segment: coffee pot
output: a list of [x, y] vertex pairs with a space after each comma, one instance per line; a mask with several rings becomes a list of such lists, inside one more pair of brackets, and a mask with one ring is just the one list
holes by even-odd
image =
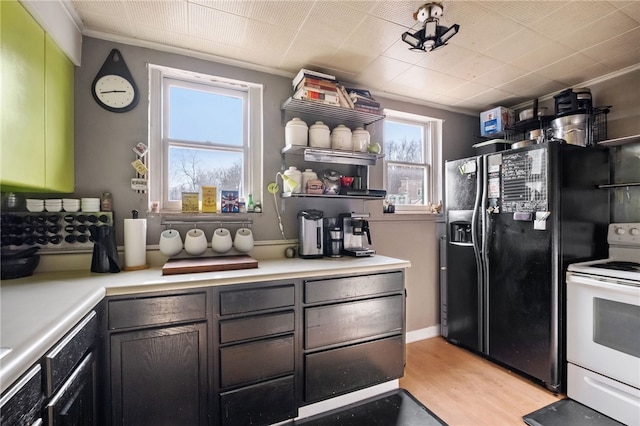
[[94, 244], [91, 265], [91, 271], [101, 273], [115, 273], [120, 272], [120, 268], [115, 236], [115, 232], [112, 226], [106, 225], [98, 226], [94, 225], [89, 228]]
[[324, 255], [330, 257], [342, 257], [343, 242], [342, 229], [336, 217], [329, 218], [324, 218]]
[[343, 237], [343, 246], [342, 253], [351, 256], [358, 257], [373, 256], [376, 251], [366, 246], [366, 244], [371, 244], [371, 237], [368, 219], [370, 213], [353, 213], [344, 213], [339, 215], [339, 223], [341, 224]]

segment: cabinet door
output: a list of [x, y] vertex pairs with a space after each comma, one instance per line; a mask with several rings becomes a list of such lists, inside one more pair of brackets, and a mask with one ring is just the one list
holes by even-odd
[[206, 425], [208, 421], [208, 392], [206, 323], [196, 323], [189, 325], [128, 332], [111, 335], [111, 365], [112, 423], [118, 425], [152, 426], [181, 424], [188, 425]]
[[59, 192], [74, 192], [74, 104], [73, 100], [74, 86], [74, 65], [47, 34], [45, 41], [45, 170], [46, 174], [45, 179], [47, 189]]
[[43, 188], [45, 181], [44, 116], [44, 84], [45, 56], [44, 31], [25, 9], [15, 0], [0, 2], [0, 57], [2, 70], [0, 84], [1, 93], [0, 100], [0, 152], [0, 180], [3, 190], [15, 187], [24, 187]]

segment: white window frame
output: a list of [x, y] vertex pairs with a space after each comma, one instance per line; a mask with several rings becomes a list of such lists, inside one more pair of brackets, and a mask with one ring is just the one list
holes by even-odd
[[[425, 174], [424, 205], [395, 204], [395, 211], [399, 213], [431, 213], [429, 203], [436, 204], [442, 199], [442, 168], [441, 164], [442, 154], [442, 124], [444, 120], [396, 110], [385, 109], [385, 120], [408, 124], [421, 126], [423, 129], [423, 154], [422, 163], [410, 163], [390, 161], [385, 157], [383, 175], [385, 189], [389, 192], [388, 183], [388, 165], [414, 166], [425, 167]], [[383, 146], [383, 153], [385, 149]]]
[[[180, 212], [181, 201], [169, 201], [167, 184], [168, 170], [168, 146], [182, 146], [199, 148], [210, 147], [220, 150], [243, 152], [243, 168], [242, 197], [252, 194], [255, 199], [262, 199], [263, 153], [263, 89], [262, 85], [157, 65], [149, 64], [149, 165], [148, 180], [150, 200], [159, 201], [161, 210], [165, 212]], [[225, 145], [184, 144], [174, 141], [169, 142], [165, 137], [168, 133], [168, 124], [165, 119], [163, 106], [167, 104], [167, 87], [171, 81], [179, 81], [182, 87], [193, 88], [205, 86], [212, 87], [219, 93], [226, 92], [235, 96], [246, 96], [247, 107], [243, 121], [246, 130], [242, 147]]]

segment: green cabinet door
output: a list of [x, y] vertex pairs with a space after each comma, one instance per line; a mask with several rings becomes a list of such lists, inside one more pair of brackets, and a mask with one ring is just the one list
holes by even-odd
[[45, 41], [45, 161], [45, 181], [47, 190], [66, 193], [74, 192], [74, 122], [73, 117], [74, 67], [72, 63], [47, 34]]
[[0, 180], [3, 190], [25, 187], [42, 188], [45, 184], [45, 150], [44, 103], [45, 35], [41, 27], [16, 0], [0, 1], [0, 75]]

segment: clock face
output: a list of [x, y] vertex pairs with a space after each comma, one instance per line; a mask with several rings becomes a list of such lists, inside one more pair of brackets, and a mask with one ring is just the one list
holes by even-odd
[[94, 87], [94, 94], [97, 100], [106, 106], [114, 110], [120, 110], [124, 111], [133, 108], [135, 104], [131, 105], [136, 99], [135, 90], [131, 83], [120, 75], [105, 75], [97, 80]]

